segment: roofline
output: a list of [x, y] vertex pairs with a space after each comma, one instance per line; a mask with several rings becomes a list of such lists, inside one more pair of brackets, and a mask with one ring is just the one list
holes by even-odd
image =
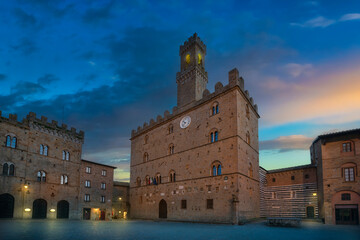
[[338, 137], [344, 135], [350, 134], [354, 134], [358, 133], [360, 137], [360, 128], [355, 128], [357, 129], [352, 129], [336, 132], [325, 134], [320, 135], [316, 137], [316, 138], [312, 143], [312, 145], [321, 139], [326, 139], [334, 137]]
[[87, 160], [81, 159], [81, 161], [89, 163], [98, 165], [108, 167], [115, 169], [118, 168], [113, 166], [108, 165], [95, 162], [94, 162]]
[[141, 132], [136, 132], [136, 135], [132, 135], [130, 139], [131, 141], [136, 138], [147, 133], [160, 126], [167, 124], [167, 123], [172, 121], [182, 115], [184, 115], [189, 112], [195, 109], [202, 107], [202, 106], [207, 104], [217, 98], [228, 93], [229, 92], [236, 90], [240, 92], [243, 96], [249, 105], [253, 110], [253, 111], [256, 115], [257, 118], [260, 119], [260, 116], [258, 112], [250, 101], [245, 92], [246, 90], [241, 89], [241, 87], [237, 85], [231, 86], [227, 85], [223, 88], [230, 86], [228, 88], [219, 93], [213, 92], [214, 96], [210, 98], [205, 100], [201, 99], [195, 102], [193, 106], [189, 106], [190, 104], [187, 105], [178, 109], [178, 112], [174, 114], [174, 113], [168, 118], [166, 120], [159, 122], [155, 122], [155, 124], [151, 126], [152, 125], [148, 125], [146, 129], [141, 129]]
[[113, 185], [116, 186], [130, 186], [130, 183], [128, 182], [114, 181], [113, 180]]
[[305, 165], [301, 165], [292, 167], [284, 168], [269, 170], [267, 170], [267, 173], [275, 173], [288, 171], [297, 170], [311, 168], [316, 168], [316, 166], [312, 164], [309, 164]]

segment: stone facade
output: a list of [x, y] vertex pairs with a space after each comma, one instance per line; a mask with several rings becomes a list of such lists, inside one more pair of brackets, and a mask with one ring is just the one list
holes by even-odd
[[[68, 129], [64, 123], [60, 127], [56, 121], [48, 122], [46, 117], [42, 116], [39, 120], [34, 113], [30, 113], [26, 118], [19, 122], [16, 115], [10, 114], [9, 118], [3, 117], [0, 112], [0, 161], [0, 217], [7, 218], [44, 218], [53, 219], [60, 218], [81, 219], [82, 217], [80, 195], [80, 172], [82, 168], [81, 153], [82, 155], [82, 146], [84, 139], [84, 131], [77, 132], [75, 128]], [[113, 176], [112, 169], [109, 173], [110, 182], [109, 185], [111, 189]], [[111, 200], [111, 193], [109, 199]]]
[[165, 218], [173, 220], [211, 222], [237, 223], [259, 217], [259, 166], [258, 143], [258, 118], [257, 107], [244, 89], [244, 82], [235, 68], [229, 74], [229, 85], [223, 86], [220, 82], [215, 85], [215, 92], [211, 93], [203, 86], [207, 81], [204, 76], [200, 78], [195, 72], [199, 71], [204, 75], [205, 47], [196, 34], [180, 47], [181, 67], [181, 72], [177, 74], [178, 92], [178, 106], [173, 108], [172, 114], [165, 110], [164, 116], [158, 116], [156, 121], [152, 120], [132, 132], [131, 145], [131, 164], [130, 189], [131, 217], [135, 218], [152, 219]]
[[312, 164], [308, 165], [293, 167], [289, 168], [266, 171], [266, 175], [263, 177], [265, 181], [260, 181], [265, 184], [261, 187], [263, 190], [261, 198], [262, 197], [261, 215], [268, 217], [289, 217], [312, 218], [318, 218], [317, 182], [316, 167]]
[[129, 214], [130, 207], [129, 190], [129, 183], [125, 182], [122, 182], [114, 181], [113, 187], [113, 191], [112, 212], [112, 217], [115, 219], [127, 219]]
[[[78, 212], [79, 172], [81, 161], [82, 146], [84, 138], [84, 132], [77, 133], [75, 129], [68, 130], [66, 125], [58, 126], [56, 121], [49, 123], [45, 117], [37, 119], [34, 113], [30, 113], [22, 122], [18, 122], [16, 115], [10, 115], [9, 118], [1, 117], [0, 122], [1, 152], [0, 150], [0, 167], [2, 171], [0, 178], [0, 194], [5, 194], [1, 197], [12, 197], [14, 201], [13, 209], [13, 217], [18, 218], [22, 218], [43, 217], [44, 213], [46, 218], [56, 218], [59, 212], [58, 205], [60, 201], [66, 201], [69, 208], [68, 218], [77, 219], [80, 217]], [[67, 160], [63, 160], [63, 150], [70, 154]], [[8, 144], [7, 137], [12, 142], [16, 137], [16, 144], [12, 146]], [[42, 206], [45, 212], [33, 210], [38, 206]], [[14, 172], [10, 173], [10, 165], [14, 165]], [[65, 183], [64, 176], [68, 177]]]
[[310, 148], [311, 164], [284, 169], [279, 169], [268, 171], [260, 167], [260, 184], [261, 217], [299, 217], [306, 218], [313, 217], [322, 219], [327, 224], [359, 224], [360, 208], [360, 173], [358, 167], [360, 163], [360, 129], [356, 129], [317, 136]]
[[82, 219], [87, 220], [110, 220], [112, 216], [112, 205], [113, 183], [113, 176], [115, 167], [88, 161], [83, 159], [82, 162], [80, 172], [80, 188], [79, 205], [82, 212]]
[[310, 149], [312, 162], [314, 162], [317, 166], [319, 201], [319, 211], [320, 217], [324, 219], [325, 223], [330, 224], [359, 224], [360, 208], [360, 173], [359, 169], [360, 161], [360, 129], [355, 129], [342, 132], [328, 134], [319, 136], [314, 141]]

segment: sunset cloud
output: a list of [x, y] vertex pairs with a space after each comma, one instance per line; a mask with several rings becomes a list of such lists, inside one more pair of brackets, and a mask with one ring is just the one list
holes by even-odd
[[[273, 89], [275, 85], [279, 88], [275, 90], [282, 92], [271, 98], [267, 104], [276, 105], [276, 108], [266, 108], [262, 114], [265, 125], [276, 125], [294, 122], [309, 121], [311, 122], [332, 124], [337, 123], [345, 123], [360, 120], [360, 83], [359, 79], [360, 73], [360, 66], [355, 66], [351, 69], [345, 69], [337, 73], [327, 74], [320, 76], [315, 76], [293, 84], [283, 81], [279, 79], [275, 80], [268, 80], [268, 88]], [[263, 83], [261, 87], [267, 87]]]
[[262, 141], [261, 140], [259, 144], [260, 150], [277, 150], [280, 152], [290, 151], [297, 150], [308, 150], [313, 140], [313, 138], [307, 137], [303, 135], [291, 135], [289, 136], [281, 136], [275, 139]]

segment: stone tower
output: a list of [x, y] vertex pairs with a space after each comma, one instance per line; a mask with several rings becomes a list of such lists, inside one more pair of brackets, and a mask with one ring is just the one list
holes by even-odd
[[207, 73], [205, 70], [205, 63], [206, 47], [195, 32], [195, 34], [187, 40], [184, 44], [180, 46], [180, 50], [179, 54], [181, 59], [181, 68], [176, 77], [177, 87], [177, 106], [180, 108], [194, 101], [200, 100], [202, 97], [208, 81]]

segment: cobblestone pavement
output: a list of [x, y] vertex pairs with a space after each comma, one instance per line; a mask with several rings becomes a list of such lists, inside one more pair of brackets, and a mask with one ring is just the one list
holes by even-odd
[[42, 239], [51, 240], [73, 240], [84, 239], [88, 240], [99, 239], [104, 240], [121, 239], [157, 239], [155, 240], [169, 239], [173, 240], [180, 239], [188, 240], [193, 239], [238, 239], [245, 240], [249, 239], [260, 240], [264, 239], [279, 240], [308, 240], [312, 239], [321, 240], [360, 240], [360, 226], [331, 226], [313, 222], [304, 222], [301, 227], [296, 228], [276, 227], [272, 227], [266, 226], [263, 222], [247, 224], [242, 226], [210, 224], [167, 222], [139, 221], [114, 221], [106, 222], [92, 221], [50, 220], [0, 220], [0, 240]]

